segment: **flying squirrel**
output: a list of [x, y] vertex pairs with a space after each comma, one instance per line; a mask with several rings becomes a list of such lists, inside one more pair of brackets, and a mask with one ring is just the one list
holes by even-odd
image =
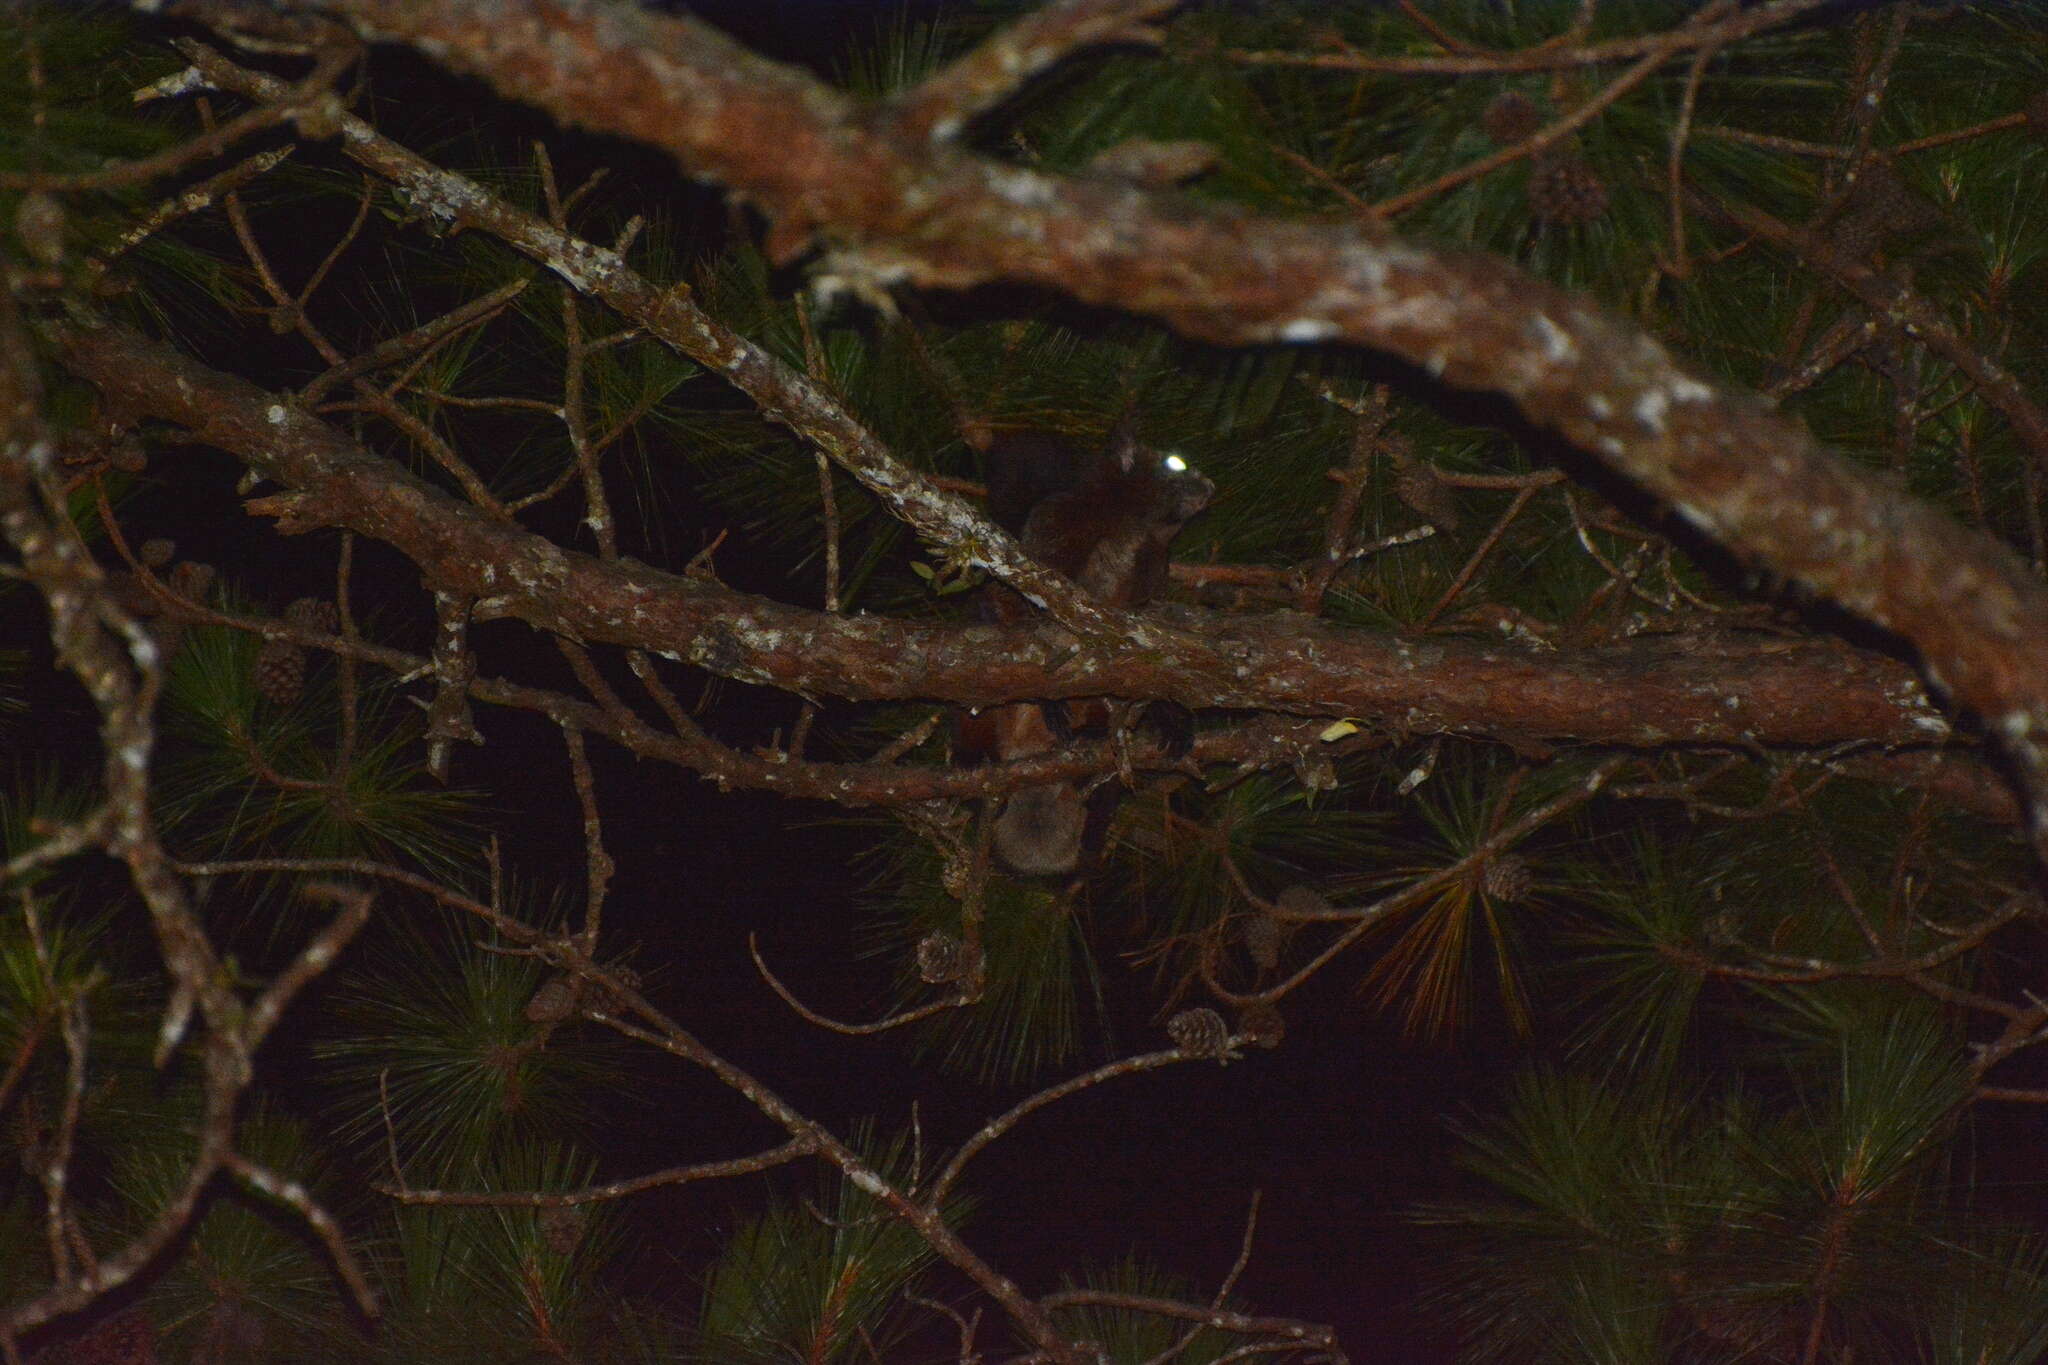
[[[1087, 451], [1046, 433], [1018, 433], [998, 438], [987, 453], [988, 508], [992, 519], [1017, 536], [1032, 559], [1065, 575], [1102, 604], [1122, 608], [1143, 607], [1167, 582], [1170, 546], [1184, 525], [1210, 503], [1215, 486], [1178, 455], [1151, 450], [1120, 430], [1106, 451]], [[1065, 780], [1010, 793], [995, 821], [992, 843], [1001, 863], [1014, 873], [1032, 876], [1067, 876], [1099, 853], [1119, 791], [1113, 782], [1089, 785]], [[1014, 703], [955, 717], [955, 759], [967, 763], [1007, 760], [1051, 752], [1088, 729], [1106, 730], [1111, 708], [1104, 699]], [[991, 585], [982, 598], [984, 617], [1008, 625], [1027, 619], [1030, 609], [1014, 591]], [[1192, 719], [1184, 710], [1155, 705], [1147, 718], [1166, 731], [1166, 744], [1183, 752], [1192, 736]]]

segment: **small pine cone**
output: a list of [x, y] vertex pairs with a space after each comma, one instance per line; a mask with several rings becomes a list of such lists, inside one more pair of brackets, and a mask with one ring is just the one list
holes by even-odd
[[208, 564], [187, 560], [173, 565], [168, 572], [166, 579], [167, 586], [178, 596], [188, 601], [205, 603], [216, 576], [216, 570]]
[[1871, 263], [1883, 245], [1889, 231], [1886, 219], [1881, 216], [1859, 215], [1839, 221], [1828, 234], [1828, 242], [1831, 248], [1845, 258], [1862, 263]]
[[[592, 1000], [592, 1008], [604, 1014], [622, 1014], [628, 1010], [628, 1002], [622, 994], [608, 985], [598, 985]], [[620, 962], [606, 964], [606, 971], [617, 981], [620, 988], [627, 991], [638, 992], [642, 983], [642, 977], [636, 970]]]
[[558, 1024], [574, 1014], [577, 993], [574, 981], [565, 975], [555, 975], [544, 981], [536, 990], [524, 1008], [524, 1016], [529, 1022], [537, 1024]]
[[1531, 214], [1539, 221], [1569, 225], [1590, 223], [1605, 214], [1609, 201], [1609, 192], [1605, 183], [1589, 162], [1575, 153], [1547, 153], [1533, 159], [1527, 191]]
[[1309, 886], [1296, 884], [1283, 889], [1275, 899], [1275, 906], [1283, 918], [1300, 920], [1327, 917], [1334, 912], [1326, 898]]
[[1417, 461], [1404, 466], [1396, 473], [1393, 486], [1396, 494], [1404, 504], [1444, 531], [1455, 531], [1460, 523], [1454, 488], [1444, 480], [1435, 466], [1425, 461]]
[[1829, 245], [1845, 257], [1862, 262], [1871, 262], [1889, 241], [1942, 225], [1940, 211], [1916, 194], [1888, 160], [1878, 158], [1861, 167], [1842, 210], [1828, 231]]
[[1481, 885], [1486, 895], [1498, 902], [1511, 904], [1525, 899], [1534, 888], [1534, 877], [1526, 860], [1514, 854], [1504, 854], [1487, 861], [1482, 874]]
[[293, 601], [285, 609], [284, 618], [287, 622], [299, 628], [331, 634], [338, 630], [339, 622], [338, 612], [334, 604], [318, 598], [304, 597]]
[[254, 667], [255, 684], [259, 692], [272, 703], [282, 706], [289, 706], [298, 699], [303, 687], [307, 665], [305, 651], [297, 643], [282, 639], [265, 639], [257, 654]]
[[1888, 236], [1894, 237], [1922, 232], [1945, 225], [1945, 220], [1938, 206], [1913, 188], [1889, 159], [1878, 159], [1864, 168], [1852, 197], [1852, 210], [1882, 219]]
[[1702, 936], [1707, 945], [1713, 948], [1724, 949], [1737, 945], [1741, 939], [1741, 920], [1732, 910], [1724, 909], [1716, 912], [1705, 919], [1702, 926]]
[[2023, 107], [2029, 129], [2039, 140], [2048, 141], [2048, 89], [2029, 96]]
[[[123, 571], [109, 574], [106, 581], [107, 592], [118, 605], [139, 622], [156, 646], [159, 660], [167, 663], [176, 655], [182, 643], [185, 625], [157, 592], [146, 586], [141, 575]], [[143, 557], [148, 558], [151, 546], [170, 543], [153, 541], [143, 548]]]
[[167, 538], [157, 537], [144, 542], [139, 549], [138, 556], [142, 563], [154, 569], [162, 569], [174, 559], [176, 550], [174, 541]]
[[131, 433], [122, 432], [111, 438], [106, 447], [107, 460], [115, 469], [125, 473], [142, 473], [147, 467], [147, 453], [140, 440]]
[[929, 984], [939, 985], [961, 980], [969, 974], [972, 965], [966, 945], [953, 935], [944, 931], [935, 930], [923, 936], [916, 945], [916, 960], [920, 979]]
[[1247, 952], [1255, 964], [1263, 971], [1271, 971], [1278, 965], [1287, 930], [1281, 921], [1268, 914], [1260, 913], [1251, 916], [1243, 922], [1242, 937]]
[[[207, 604], [217, 573], [210, 564], [186, 560], [172, 563], [165, 573], [164, 582], [169, 591], [182, 602], [190, 602], [202, 607]], [[182, 645], [185, 627], [197, 619], [189, 610], [167, 605], [165, 616], [160, 619], [154, 632], [162, 655], [166, 659], [173, 657]]]
[[1497, 95], [1488, 103], [1480, 118], [1481, 127], [1496, 145], [1506, 146], [1521, 142], [1537, 131], [1543, 122], [1543, 109], [1533, 98], [1517, 90], [1506, 90]]
[[580, 1244], [587, 1220], [587, 1207], [582, 1205], [544, 1206], [538, 1212], [538, 1225], [543, 1243], [554, 1254], [565, 1257], [572, 1255]]
[[1206, 1006], [1177, 1012], [1167, 1022], [1167, 1032], [1175, 1045], [1194, 1057], [1222, 1061], [1229, 1060], [1229, 1029], [1221, 1015]]
[[1266, 1049], [1277, 1048], [1285, 1036], [1284, 1020], [1278, 1008], [1271, 1003], [1255, 1002], [1241, 1008], [1238, 1016], [1239, 1032], [1246, 1036], [1253, 1045]]

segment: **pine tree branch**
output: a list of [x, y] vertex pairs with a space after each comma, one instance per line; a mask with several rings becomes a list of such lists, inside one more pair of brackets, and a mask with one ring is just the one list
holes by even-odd
[[[1273, 1339], [1286, 1344], [1285, 1349], [1317, 1348], [1339, 1363], [1347, 1358], [1338, 1350], [1335, 1333], [1327, 1326], [1293, 1319], [1255, 1316], [1203, 1305], [1105, 1290], [1078, 1289], [1058, 1292], [1045, 1297], [1041, 1302], [1050, 1310], [1097, 1306], [1193, 1322], [1223, 1332]], [[1268, 1350], [1283, 1349], [1269, 1345]]]
[[1723, 46], [1790, 23], [1819, 7], [1827, 0], [1777, 0], [1749, 8], [1711, 27], [1691, 32], [1683, 43], [1673, 46], [1667, 33], [1654, 33], [1587, 44], [1551, 40], [1515, 51], [1393, 57], [1355, 52], [1234, 51], [1223, 54], [1230, 60], [1246, 65], [1427, 76], [1468, 76], [1540, 71], [1559, 71], [1638, 59], [1655, 51], [1676, 56], [1692, 50]]
[[[579, 239], [540, 217], [526, 213], [468, 178], [428, 163], [352, 116], [342, 116], [343, 148], [350, 156], [403, 191], [412, 202], [440, 217], [485, 230], [550, 268], [576, 289], [593, 296], [735, 385], [771, 420], [781, 422], [831, 456], [904, 521], [936, 544], [957, 548], [1084, 639], [1166, 643], [1170, 632], [1158, 623], [1095, 603], [1063, 576], [1040, 565], [980, 512], [898, 460], [827, 389], [712, 318], [695, 305], [686, 286], [661, 287], [631, 269], [617, 251]], [[179, 47], [209, 81], [261, 102], [288, 97], [284, 83], [233, 64], [200, 44], [185, 42]]]
[[[576, 553], [462, 504], [274, 395], [119, 327], [52, 329], [65, 366], [130, 411], [165, 419], [296, 491], [251, 501], [250, 511], [276, 516], [286, 534], [338, 525], [381, 539], [412, 559], [438, 590], [478, 598], [478, 617], [513, 616], [568, 639], [646, 649], [728, 676], [801, 694], [862, 700], [924, 698], [978, 705], [1020, 700], [1111, 695], [1303, 715], [1382, 718], [1407, 730], [1597, 743], [1827, 745], [1860, 739], [1907, 746], [1945, 739], [1949, 728], [1901, 666], [1833, 643], [1700, 637], [1541, 653], [1444, 638], [1416, 644], [1292, 617], [1226, 617], [1184, 610], [1159, 646], [1134, 640], [1078, 645], [1060, 631], [941, 625], [807, 611], [626, 560], [609, 562]], [[1031, 769], [1039, 782], [1056, 769]]]
[[1083, 301], [1143, 313], [1216, 344], [1348, 342], [1394, 353], [1458, 387], [1494, 391], [1666, 501], [1713, 539], [1912, 641], [1932, 679], [2002, 736], [2031, 795], [2037, 842], [2048, 850], [2048, 589], [2002, 546], [1822, 449], [1802, 425], [1678, 362], [1642, 330], [1497, 258], [1393, 242], [1369, 227], [1269, 220], [1106, 182], [1054, 177], [887, 136], [849, 100], [793, 68], [761, 59], [697, 20], [600, 12], [538, 0], [344, 0], [334, 8], [377, 36], [402, 40], [564, 119], [666, 148], [692, 173], [717, 181], [765, 211], [788, 248], [820, 234], [839, 244], [831, 262], [851, 283], [959, 288], [1001, 279], [1051, 285]]
[[749, 1156], [682, 1165], [571, 1190], [522, 1191], [426, 1189], [380, 1181], [369, 1181], [370, 1187], [402, 1204], [475, 1207], [565, 1208], [614, 1201], [650, 1189], [755, 1174], [816, 1154], [816, 1143], [799, 1137]]
[[2022, 441], [2034, 467], [2048, 471], [2048, 412], [2031, 398], [2010, 370], [1963, 337], [1935, 306], [1900, 279], [1840, 252], [1820, 233], [1782, 221], [1756, 207], [1692, 193], [1687, 200], [1698, 211], [1788, 249], [1802, 261], [1855, 296], [1894, 331], [1929, 347], [1975, 383], [1987, 402], [2003, 413]]
[[[67, 833], [67, 847], [83, 832], [126, 869], [130, 884], [147, 911], [170, 988], [158, 1032], [157, 1066], [190, 1041], [199, 1059], [201, 1102], [192, 1149], [165, 1198], [115, 1251], [86, 1266], [71, 1266], [60, 1245], [51, 1287], [0, 1312], [0, 1350], [13, 1357], [19, 1334], [82, 1308], [135, 1279], [186, 1230], [215, 1176], [234, 1162], [237, 1106], [254, 1078], [253, 1055], [294, 992], [327, 968], [367, 915], [368, 897], [357, 897], [246, 1007], [229, 985], [230, 976], [160, 839], [150, 789], [157, 740], [155, 709], [165, 676], [162, 652], [144, 625], [117, 603], [70, 519], [52, 470], [53, 444], [41, 426], [41, 386], [9, 292], [0, 292], [0, 526], [48, 607], [58, 664], [76, 675], [98, 711], [104, 807]], [[54, 1234], [72, 1219], [61, 1186], [75, 1108], [69, 1115], [47, 1214]], [[75, 1001], [64, 1022], [75, 1086], [83, 1082], [85, 1032], [82, 1008]], [[308, 1198], [316, 1230], [327, 1226]], [[195, 1016], [202, 1028], [187, 1039]], [[359, 1273], [352, 1282], [368, 1293]]]
[[1084, 47], [1113, 43], [1157, 44], [1160, 35], [1147, 22], [1179, 6], [1183, 0], [1057, 0], [998, 31], [977, 48], [888, 102], [886, 117], [901, 138], [942, 143], [952, 141], [970, 120], [1006, 101], [1033, 78]]

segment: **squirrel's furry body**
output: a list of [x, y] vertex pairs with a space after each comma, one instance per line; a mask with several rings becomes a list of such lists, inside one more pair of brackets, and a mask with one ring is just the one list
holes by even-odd
[[[1000, 438], [988, 453], [989, 510], [993, 519], [1019, 537], [1025, 550], [1041, 564], [1063, 573], [1105, 606], [1142, 607], [1162, 591], [1167, 582], [1170, 546], [1184, 524], [1208, 504], [1215, 486], [1176, 456], [1159, 454], [1120, 434], [1107, 451], [1088, 452], [1050, 435], [1026, 433]], [[1118, 792], [1107, 783], [1094, 795], [1077, 783], [1060, 782], [1013, 792], [996, 819], [993, 845], [1008, 869], [1026, 875], [1068, 875], [1096, 852]], [[1085, 730], [1108, 727], [1109, 706], [1100, 698], [1044, 704], [1018, 703], [959, 718], [955, 731], [955, 755], [963, 762], [1013, 759], [1048, 752]], [[1027, 619], [1029, 605], [1008, 589], [991, 587], [984, 610], [1006, 625]]]

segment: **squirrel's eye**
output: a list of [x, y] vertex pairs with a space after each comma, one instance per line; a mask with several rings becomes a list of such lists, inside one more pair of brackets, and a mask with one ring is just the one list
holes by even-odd
[[1163, 460], [1163, 465], [1169, 472], [1178, 473], [1187, 471], [1189, 467], [1188, 462], [1178, 454], [1167, 454]]

